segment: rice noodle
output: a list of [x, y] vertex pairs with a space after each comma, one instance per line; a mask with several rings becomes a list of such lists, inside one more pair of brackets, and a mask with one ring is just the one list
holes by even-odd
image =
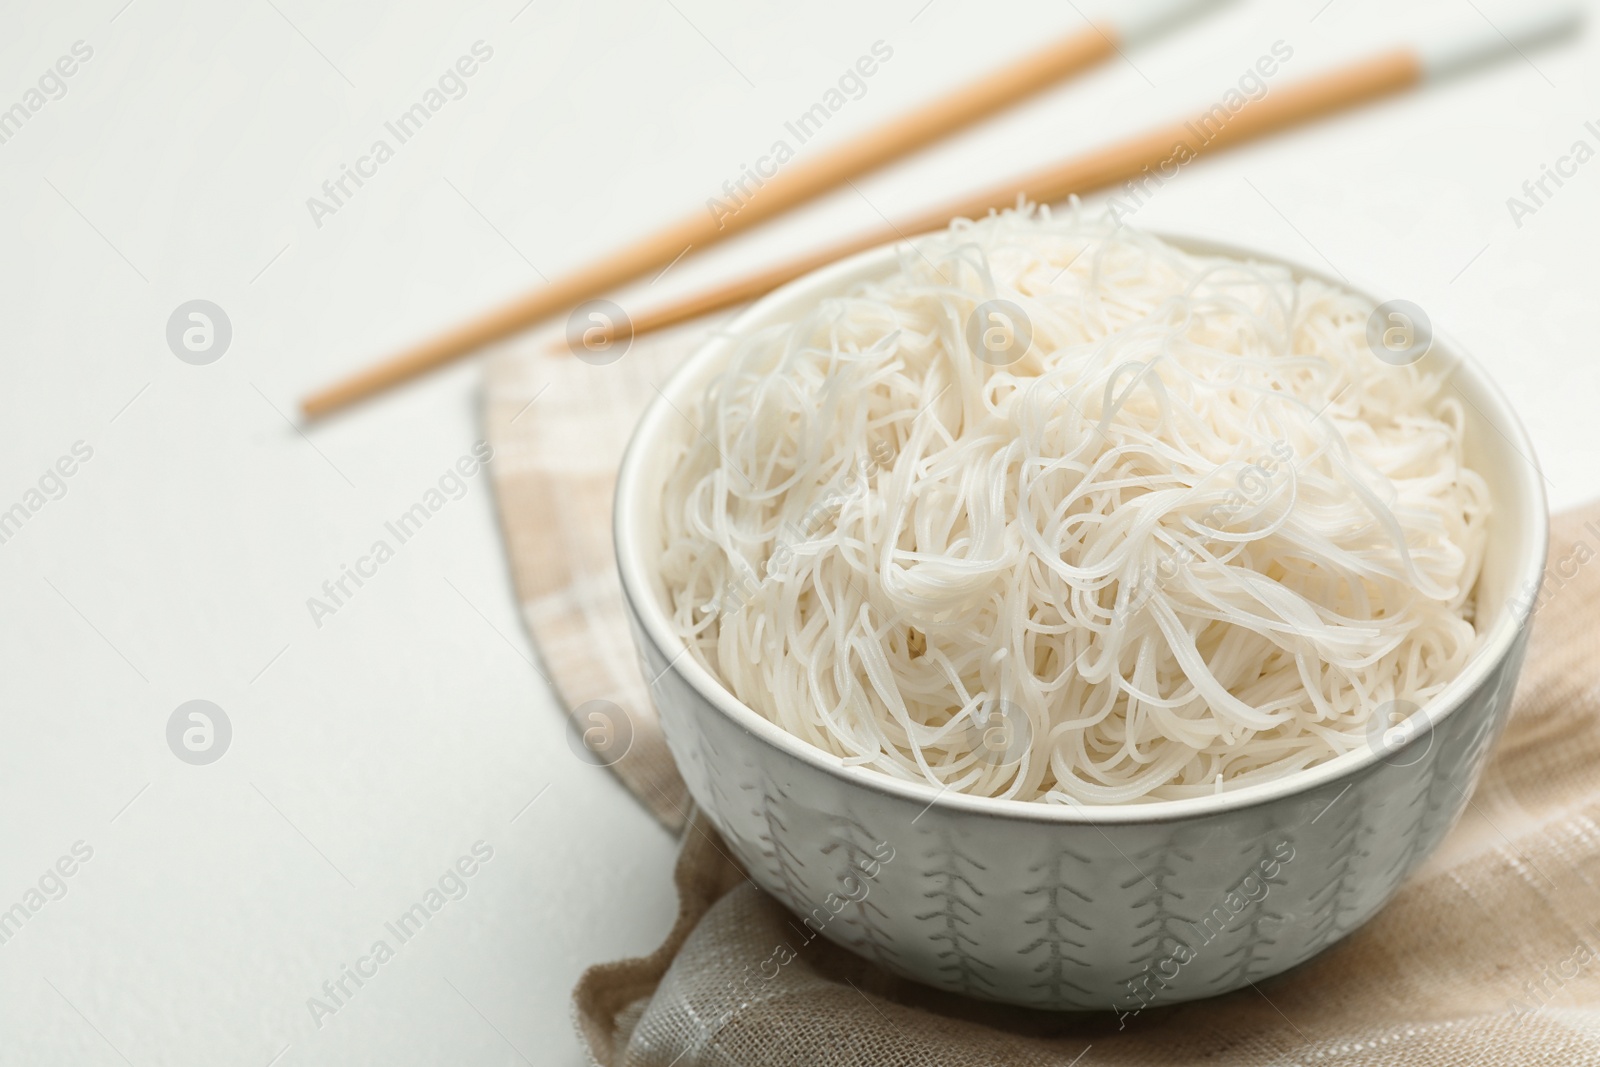
[[[1201, 796], [1289, 774], [1369, 743], [1373, 710], [1391, 701], [1425, 702], [1460, 672], [1477, 641], [1472, 608], [1490, 508], [1485, 480], [1463, 464], [1464, 410], [1435, 365], [1392, 366], [1374, 357], [1365, 340], [1371, 302], [1274, 266], [1192, 255], [1074, 207], [1062, 216], [1027, 208], [956, 226], [902, 254], [898, 271], [743, 340], [688, 418], [694, 423], [663, 492], [663, 575], [676, 624], [689, 646], [737, 697], [791, 733], [853, 764], [971, 794], [1100, 805]], [[1026, 355], [1002, 367], [974, 352], [968, 320], [987, 299], [1014, 301], [1032, 326]]]

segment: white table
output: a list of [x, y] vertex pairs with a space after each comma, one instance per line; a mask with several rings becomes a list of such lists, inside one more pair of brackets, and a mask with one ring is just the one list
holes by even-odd
[[[1070, 6], [1035, 0], [749, 5], [720, 0], [500, 0], [453, 5], [105, 0], [96, 4], [10, 5], [0, 45], [0, 109], [21, 101], [60, 57], [92, 50], [0, 147], [0, 317], [6, 341], [0, 415], [0, 512], [20, 502], [27, 513], [0, 547], [0, 906], [26, 912], [0, 949], [0, 1064], [492, 1064], [581, 1062], [567, 995], [584, 966], [652, 949], [670, 924], [672, 841], [608, 775], [573, 758], [519, 628], [483, 474], [327, 615], [307, 609], [476, 439], [476, 367], [464, 365], [302, 434], [287, 417], [303, 392], [702, 203], [881, 39], [894, 54], [820, 135], [836, 140], [1081, 22]], [[1137, 214], [1141, 225], [1207, 232], [1332, 264], [1419, 303], [1490, 365], [1529, 421], [1558, 507], [1600, 490], [1592, 314], [1600, 162], [1588, 164], [1518, 228], [1505, 201], [1590, 131], [1600, 37], [1187, 168]], [[1213, 100], [1279, 38], [1295, 49], [1286, 80], [1438, 20], [1478, 18], [1464, 1], [1251, 0], [724, 250], [679, 264], [638, 301], [641, 307], [826, 234], [841, 234]], [[492, 51], [450, 100], [381, 164], [362, 161], [372, 143], [480, 39]], [[192, 299], [212, 300], [232, 323], [230, 347], [205, 366], [176, 359], [165, 338], [168, 316]], [[223, 708], [233, 733], [223, 758], [192, 766], [168, 748], [168, 718], [194, 698]], [[481, 840], [494, 852], [404, 943], [387, 928]], [[307, 1008], [345, 965], [369, 972], [329, 1013]], [[348, 164], [368, 172], [329, 213], [306, 206]], [[93, 454], [58, 483], [45, 474], [79, 442]], [[368, 956], [380, 937], [395, 950], [381, 965]]]

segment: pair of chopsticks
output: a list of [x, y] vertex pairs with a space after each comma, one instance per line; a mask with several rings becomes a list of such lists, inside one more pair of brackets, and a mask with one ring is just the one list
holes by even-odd
[[[1148, 0], [1065, 38], [1032, 56], [770, 179], [737, 213], [717, 219], [707, 212], [691, 217], [496, 310], [306, 398], [301, 407], [307, 418], [320, 417], [454, 360], [678, 259], [691, 249], [700, 250], [1038, 92], [1168, 28], [1216, 0]], [[1246, 103], [1219, 127], [1205, 115], [1176, 122], [988, 188], [899, 223], [835, 244], [639, 317], [608, 340], [648, 332], [754, 298], [845, 255], [947, 226], [952, 219], [977, 216], [1014, 206], [1019, 197], [1046, 203], [1129, 180], [1187, 150], [1191, 159], [1468, 70], [1571, 32], [1582, 19], [1577, 4], [1564, 3], [1521, 13], [1496, 25], [1482, 19], [1467, 29], [1437, 35], [1424, 42], [1388, 50], [1271, 91]]]

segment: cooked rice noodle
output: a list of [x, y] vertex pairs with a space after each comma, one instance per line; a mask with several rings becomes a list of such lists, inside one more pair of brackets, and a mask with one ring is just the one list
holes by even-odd
[[[1485, 480], [1463, 464], [1464, 407], [1434, 359], [1397, 367], [1376, 358], [1365, 337], [1371, 302], [1275, 266], [1193, 255], [1074, 207], [1060, 216], [1028, 208], [962, 224], [901, 254], [897, 271], [742, 340], [695, 408], [663, 497], [663, 576], [676, 625], [690, 648], [735, 695], [788, 732], [853, 764], [967, 794], [1090, 805], [1198, 797], [1280, 777], [1373, 743], [1375, 710], [1423, 704], [1460, 672], [1477, 641], [1472, 606], [1490, 509]], [[1024, 355], [1004, 367], [974, 351], [969, 318], [993, 298], [1022, 307], [1033, 338]]]

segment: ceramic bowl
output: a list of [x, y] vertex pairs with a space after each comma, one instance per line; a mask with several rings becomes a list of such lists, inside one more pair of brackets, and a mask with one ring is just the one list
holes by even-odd
[[[673, 754], [694, 798], [754, 880], [796, 914], [796, 932], [828, 938], [905, 977], [971, 996], [1037, 1008], [1137, 1010], [1227, 992], [1301, 963], [1366, 922], [1434, 848], [1460, 815], [1507, 713], [1530, 630], [1529, 606], [1543, 572], [1548, 515], [1530, 441], [1504, 397], [1475, 363], [1441, 334], [1426, 357], [1446, 367], [1468, 413], [1467, 458], [1490, 482], [1495, 508], [1477, 599], [1483, 640], [1464, 672], [1413, 717], [1410, 731], [1280, 780], [1200, 799], [1088, 808], [967, 796], [853, 767], [787, 733], [732, 696], [686, 648], [671, 626], [658, 566], [663, 468], [693, 429], [683, 416], [742, 336], [765, 326], [795, 320], [826, 298], [896, 269], [902, 248], [883, 247], [831, 265], [762, 299], [702, 346], [665, 385], [638, 425], [619, 473], [614, 513], [618, 565], [641, 663]], [[1188, 251], [1283, 264], [1297, 274], [1347, 286], [1303, 264], [1211, 241], [1167, 236]]]

